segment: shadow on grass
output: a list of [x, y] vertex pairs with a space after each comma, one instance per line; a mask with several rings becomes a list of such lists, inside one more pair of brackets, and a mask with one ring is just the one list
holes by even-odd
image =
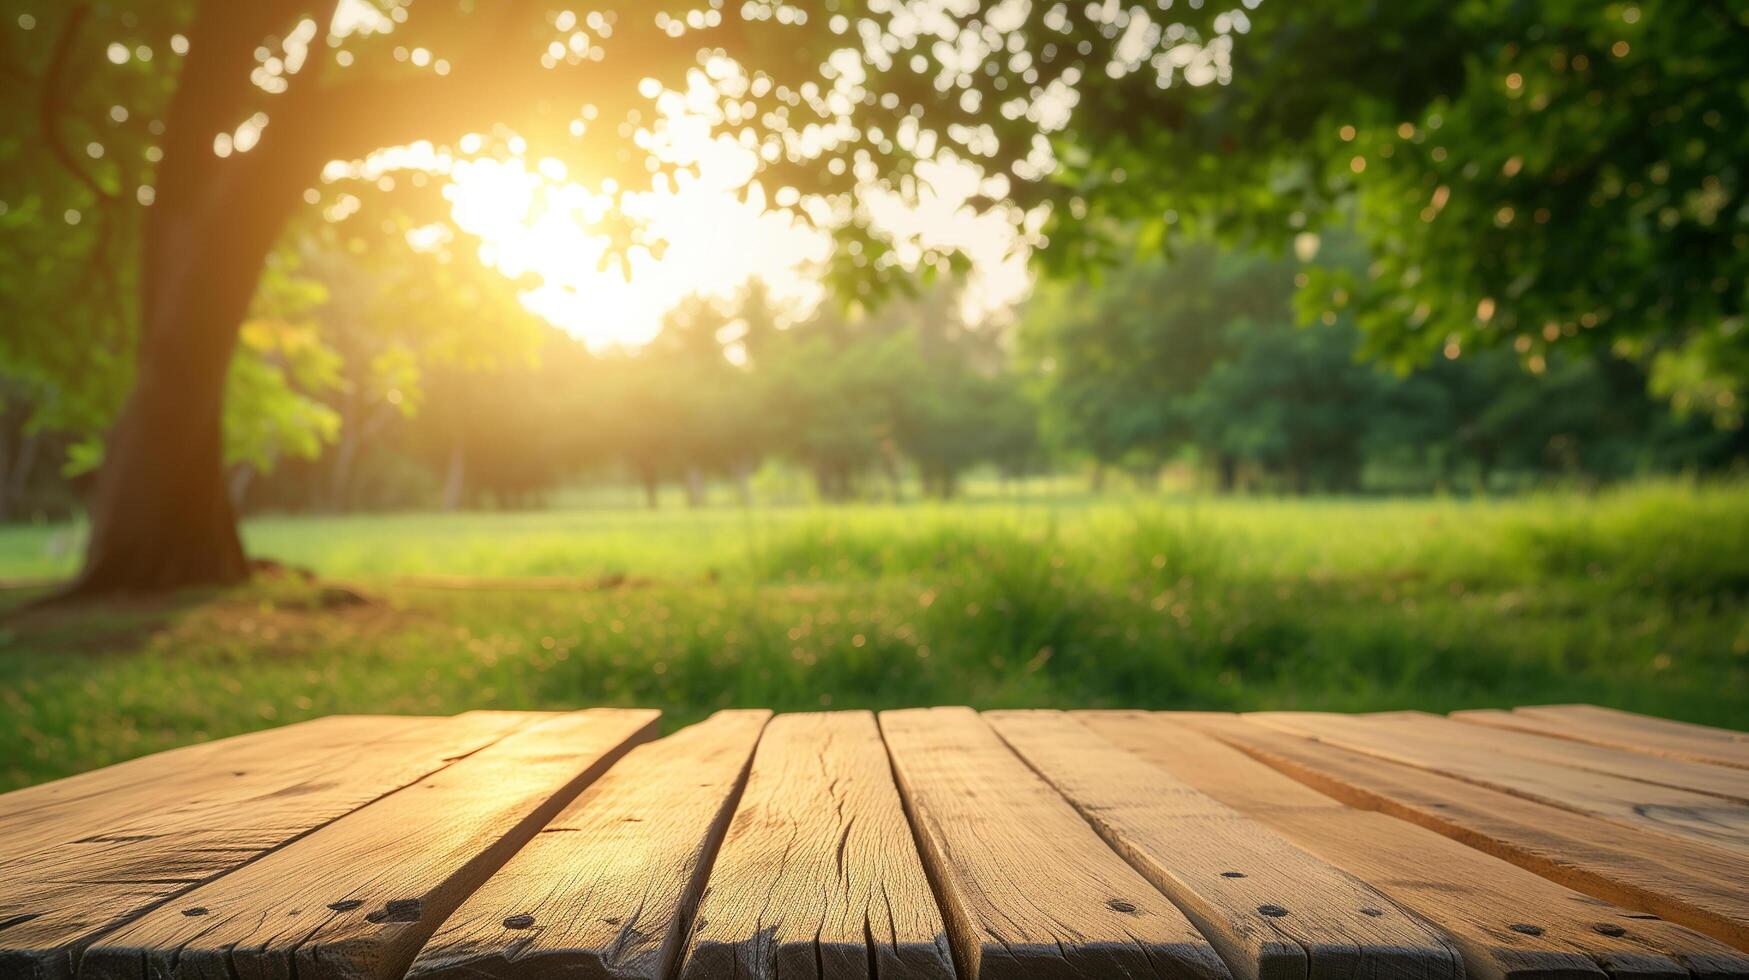
[[107, 599], [99, 601], [42, 603], [59, 589], [58, 584], [34, 584], [0, 590], [0, 656], [10, 649], [45, 649], [72, 655], [90, 655], [131, 651], [155, 634], [164, 631], [188, 613], [225, 595], [220, 590], [186, 590], [173, 593]]
[[262, 610], [294, 615], [302, 613], [325, 616], [372, 605], [374, 601], [351, 587], [266, 576], [249, 585], [229, 588], [185, 589], [174, 592], [43, 602], [56, 596], [61, 583], [45, 582], [0, 588], [0, 655], [23, 650], [78, 656], [122, 654], [138, 651], [154, 638], [171, 632], [194, 616], [219, 621], [257, 614]]

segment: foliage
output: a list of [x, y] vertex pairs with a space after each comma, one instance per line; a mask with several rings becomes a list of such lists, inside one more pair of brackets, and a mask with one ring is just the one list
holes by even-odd
[[[138, 294], [137, 237], [153, 191], [150, 173], [162, 154], [163, 117], [175, 85], [168, 40], [188, 12], [184, 3], [155, 3], [126, 12], [91, 4], [9, 4], [0, 53], [0, 110], [12, 124], [0, 129], [0, 313], [0, 377], [29, 408], [28, 429], [93, 436], [106, 429], [131, 381], [131, 349]], [[121, 45], [118, 65], [97, 37], [125, 25], [138, 44]]]
[[1036, 449], [1034, 410], [1023, 399], [998, 327], [961, 322], [956, 291], [940, 285], [869, 312], [846, 316], [829, 309], [765, 340], [752, 363], [756, 375], [763, 373], [764, 406], [774, 420], [776, 448], [812, 469], [822, 498], [842, 500], [853, 495], [858, 474], [877, 469], [896, 485], [902, 460], [916, 464], [927, 492], [940, 497], [953, 496], [960, 475], [976, 464], [989, 463], [1015, 470], [1023, 468]]
[[[0, 785], [16, 786], [184, 743], [336, 712], [442, 713], [477, 708], [561, 708], [587, 704], [658, 705], [679, 725], [718, 707], [760, 705], [786, 710], [964, 703], [980, 706], [1434, 709], [1585, 700], [1707, 723], [1734, 725], [1749, 711], [1749, 496], [1742, 484], [1662, 484], [1588, 496], [1566, 493], [1499, 501], [1124, 500], [1044, 499], [1022, 507], [989, 501], [745, 512], [737, 508], [649, 514], [567, 512], [262, 519], [245, 524], [252, 549], [350, 582], [379, 601], [367, 607], [324, 608], [319, 587], [272, 581], [226, 597], [10, 620], [0, 642]], [[36, 569], [47, 530], [0, 528], [0, 576]], [[478, 589], [432, 588], [400, 576], [484, 576]], [[535, 589], [526, 576], [562, 576]]]
[[1024, 317], [1022, 335], [1027, 358], [1043, 366], [1041, 395], [1049, 426], [1063, 447], [1080, 448], [1107, 465], [1140, 458], [1150, 464], [1193, 450], [1228, 488], [1243, 474], [1284, 489], [1354, 491], [1369, 483], [1400, 489], [1471, 483], [1487, 488], [1505, 474], [1602, 480], [1685, 467], [1727, 467], [1749, 449], [1742, 432], [1715, 428], [1708, 420], [1676, 417], [1648, 395], [1645, 369], [1629, 361], [1579, 349], [1553, 353], [1533, 372], [1508, 349], [1444, 357], [1412, 371], [1392, 375], [1365, 361], [1365, 343], [1348, 316], [1329, 312], [1307, 328], [1294, 326], [1289, 300], [1297, 277], [1358, 266], [1350, 243], [1334, 237], [1320, 264], [1292, 262], [1253, 252], [1179, 243], [1174, 260], [1138, 260], [1118, 269], [1107, 283], [1046, 286]]
[[1059, 439], [1067, 446], [1083, 447], [1100, 462], [1115, 463], [1136, 453], [1160, 460], [1189, 443], [1196, 425], [1195, 410], [1187, 398], [1234, 346], [1228, 330], [1233, 322], [1255, 318], [1279, 321], [1286, 309], [1287, 286], [1279, 262], [1207, 248], [1189, 249], [1171, 263], [1137, 262], [1116, 270], [1109, 281], [1041, 286], [1041, 297], [1027, 310], [1024, 333], [1030, 356], [1042, 365], [1044, 399], [1057, 413]]
[[[1050, 80], [1100, 62], [1117, 43], [1105, 23], [1073, 17], [1081, 52], [1051, 42], [1034, 54], [1029, 25], [1009, 12], [848, 6], [817, 11], [771, 2], [676, 12], [637, 4], [598, 6], [583, 16], [529, 4], [424, 3], [284, 0], [249, 5], [185, 0], [109, 5], [28, 0], [5, 23], [6, 116], [42, 125], [9, 128], [0, 140], [0, 221], [12, 233], [0, 259], [10, 321], [23, 325], [0, 355], [6, 375], [34, 388], [38, 423], [88, 434], [104, 431], [128, 385], [128, 358], [141, 306], [140, 229], [153, 206], [181, 213], [185, 178], [204, 190], [246, 184], [256, 192], [238, 206], [269, 213], [276, 199], [308, 187], [305, 217], [324, 207], [330, 219], [365, 200], [390, 222], [407, 203], [375, 189], [386, 185], [368, 159], [379, 148], [410, 144], [433, 147], [444, 160], [472, 154], [569, 159], [611, 198], [695, 165], [673, 137], [689, 113], [753, 148], [759, 183], [802, 215], [842, 235], [833, 277], [847, 297], [871, 299], [902, 283], [901, 268], [946, 268], [950, 251], [920, 239], [900, 242], [874, 227], [861, 199], [874, 190], [915, 200], [918, 161], [980, 159], [991, 180], [983, 204], [1019, 224], [1023, 214], [999, 200], [1012, 168], [1026, 169], [1036, 141], [1023, 137], [992, 145], [999, 101], [974, 97], [982, 84], [1047, 98]], [[598, 216], [619, 249], [656, 248], [625, 214]], [[251, 400], [279, 412], [267, 390]], [[371, 244], [401, 254], [391, 240]], [[93, 371], [93, 351], [108, 363]]]
[[1743, 318], [1749, 297], [1749, 218], [1741, 160], [1749, 155], [1749, 103], [1739, 82], [1749, 68], [1749, 11], [1714, 0], [1519, 3], [1509, 0], [1270, 3], [1212, 13], [1229, 26], [1227, 58], [1207, 68], [1220, 84], [1143, 85], [1130, 75], [1083, 78], [1077, 119], [1061, 140], [1058, 180], [1040, 189], [1057, 204], [1049, 230], [1058, 259], [1070, 265], [1107, 259], [1140, 222], [1148, 241], [1163, 241], [1172, 230], [1214, 227], [1237, 240], [1314, 245], [1320, 226], [1353, 226], [1373, 258], [1363, 270], [1328, 267], [1308, 277], [1308, 310], [1351, 310], [1372, 354], [1405, 364], [1486, 347], [1509, 347], [1539, 372], [1555, 351], [1575, 348], [1628, 354], [1654, 367], [1659, 389], [1688, 409], [1735, 425], [1746, 389]]
[[[342, 509], [356, 500], [362, 446], [398, 429], [395, 459], [454, 490], [460, 475], [500, 502], [525, 501], [570, 474], [612, 460], [645, 480], [745, 477], [761, 457], [780, 455], [812, 469], [824, 496], [851, 497], [860, 478], [916, 466], [941, 496], [974, 464], [1024, 470], [1036, 453], [1034, 416], [995, 346], [906, 314], [869, 313], [876, 300], [954, 265], [954, 247], [879, 225], [871, 201], [926, 197], [928, 167], [967, 161], [979, 171], [968, 209], [993, 214], [1067, 270], [1095, 270], [1216, 233], [1237, 255], [1181, 254], [1178, 276], [1209, 275], [1160, 297], [1146, 262], [1115, 272], [1111, 287], [1062, 286], [1044, 388], [1058, 446], [1145, 471], [1190, 446], [1223, 474], [1248, 465], [1274, 485], [1352, 487], [1385, 464], [1459, 470], [1607, 475], [1729, 460], [1742, 443], [1660, 418], [1623, 386], [1646, 383], [1680, 411], [1734, 426], [1744, 397], [1745, 208], [1741, 192], [1745, 15], [1717, 1], [1213, 2], [1152, 10], [1115, 4], [770, 4], [678, 11], [628, 3], [577, 14], [524, 4], [349, 2], [343, 11], [301, 0], [46, 4], [36, 0], [1, 27], [8, 117], [35, 123], [0, 134], [0, 274], [11, 331], [0, 339], [0, 510], [50, 453], [88, 468], [127, 387], [135, 340], [179, 336], [179, 300], [202, 291], [152, 265], [183, 227], [202, 227], [196, 260], [272, 253], [227, 384], [226, 454], [247, 476], [290, 465], [325, 486], [294, 500]], [[517, 307], [512, 284], [487, 285], [444, 217], [444, 169], [470, 157], [564, 160], [607, 198], [685, 178], [695, 164], [677, 137], [696, 123], [749, 151], [749, 187], [838, 236], [829, 277], [841, 302], [803, 330], [748, 330], [742, 363], [724, 363], [716, 329], [736, 322], [734, 311], [680, 310], [659, 350], [598, 359], [552, 344], [552, 369], [527, 360], [543, 335]], [[1325, 326], [1294, 334], [1277, 315], [1290, 266], [1254, 254], [1292, 244], [1301, 313]], [[594, 215], [621, 255], [661, 247], [625, 212]], [[1396, 382], [1349, 362], [1357, 329], [1362, 355], [1425, 369]], [[278, 294], [302, 276], [331, 296], [319, 312]], [[522, 405], [492, 404], [487, 370], [528, 395]], [[214, 499], [170, 490], [139, 499]], [[1543, 381], [1517, 381], [1511, 357]], [[446, 247], [410, 249], [410, 232]]]

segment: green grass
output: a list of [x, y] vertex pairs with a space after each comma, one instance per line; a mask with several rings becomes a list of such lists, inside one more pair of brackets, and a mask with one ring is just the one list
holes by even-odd
[[[453, 712], [471, 707], [661, 706], [675, 725], [722, 706], [759, 704], [789, 710], [922, 704], [1358, 709], [1458, 707], [1583, 700], [1706, 723], [1741, 725], [1749, 707], [1749, 486], [1654, 484], [1591, 497], [1567, 494], [1498, 501], [1115, 499], [752, 511], [572, 512], [260, 519], [246, 528], [251, 550], [353, 585], [374, 600], [365, 606], [334, 606], [319, 586], [278, 580], [231, 592], [94, 610], [22, 612], [0, 623], [0, 786], [15, 787], [186, 742], [333, 712]], [[22, 527], [0, 530], [0, 578], [66, 574], [77, 550], [74, 530]], [[32, 591], [0, 593], [0, 607], [22, 605]]]

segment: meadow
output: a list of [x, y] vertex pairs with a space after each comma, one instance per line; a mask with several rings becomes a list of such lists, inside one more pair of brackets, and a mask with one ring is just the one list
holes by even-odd
[[316, 575], [275, 574], [242, 589], [82, 608], [30, 609], [41, 579], [69, 574], [77, 561], [76, 527], [0, 527], [0, 647], [0, 790], [193, 741], [335, 712], [448, 713], [479, 707], [528, 708], [639, 704], [664, 708], [673, 726], [727, 705], [765, 705], [784, 710], [962, 703], [978, 706], [1425, 709], [1584, 701], [1736, 728], [1749, 719], [1749, 484], [1660, 482], [1590, 494], [1566, 492], [1499, 499], [1283, 499], [1168, 496], [983, 498], [956, 503], [661, 511], [598, 510], [258, 518], [245, 524], [250, 551]]

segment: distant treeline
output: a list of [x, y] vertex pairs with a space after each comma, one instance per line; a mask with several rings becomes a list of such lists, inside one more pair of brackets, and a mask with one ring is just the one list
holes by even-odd
[[934, 288], [855, 317], [828, 309], [788, 327], [757, 286], [727, 308], [699, 300], [682, 305], [653, 344], [636, 352], [595, 355], [555, 333], [533, 364], [497, 371], [435, 371], [422, 409], [354, 447], [346, 435], [314, 461], [290, 461], [250, 481], [243, 499], [252, 507], [277, 509], [421, 506], [532, 506], [557, 487], [584, 481], [635, 481], [653, 506], [662, 485], [679, 486], [695, 504], [712, 483], [748, 496], [751, 475], [773, 460], [805, 472], [822, 501], [897, 496], [905, 486], [949, 498], [977, 467], [1008, 477], [1078, 469], [1096, 483], [1114, 468], [1146, 483], [1172, 463], [1189, 464], [1210, 488], [1275, 492], [1394, 492], [1506, 490], [1554, 481], [1598, 483], [1649, 473], [1728, 470], [1749, 456], [1743, 431], [1717, 428], [1710, 417], [1680, 418], [1646, 390], [1645, 372], [1626, 360], [1577, 355], [1529, 361], [1510, 350], [1463, 353], [1403, 373], [1369, 362], [1346, 319], [1296, 326], [1292, 262], [1202, 248], [1117, 272], [1104, 282], [1043, 288], [1013, 324], [966, 327], [952, 289]]
[[[683, 302], [647, 348], [598, 354], [550, 327], [519, 325], [535, 338], [516, 356], [458, 356], [457, 342], [527, 314], [501, 308], [514, 294], [491, 294], [497, 320], [436, 325], [436, 309], [455, 321], [455, 285], [423, 298], [340, 265], [309, 258], [296, 271], [326, 285], [280, 307], [315, 307], [323, 347], [271, 316], [232, 391], [254, 422], [235, 425], [231, 492], [244, 509], [275, 511], [539, 506], [556, 488], [594, 481], [636, 482], [653, 507], [663, 485], [678, 486], [697, 504], [712, 484], [751, 498], [751, 476], [773, 461], [807, 474], [820, 500], [899, 496], [903, 487], [951, 498], [968, 472], [982, 467], [1004, 477], [1082, 471], [1098, 486], [1112, 469], [1148, 484], [1169, 464], [1192, 469], [1207, 488], [1293, 493], [1507, 490], [1554, 481], [1595, 483], [1652, 473], [1738, 468], [1749, 455], [1745, 432], [1678, 415], [1648, 392], [1645, 372], [1633, 362], [1596, 355], [1527, 356], [1509, 349], [1448, 352], [1434, 363], [1397, 371], [1372, 362], [1345, 316], [1293, 309], [1296, 263], [1204, 247], [1116, 271], [1101, 282], [1043, 285], [1014, 323], [965, 326], [952, 289], [934, 287], [853, 316], [829, 307], [791, 325], [756, 283], [734, 303]], [[63, 515], [77, 507], [81, 486], [64, 475], [90, 442], [27, 427], [28, 402], [14, 397], [0, 416], [0, 502], [10, 518]]]

